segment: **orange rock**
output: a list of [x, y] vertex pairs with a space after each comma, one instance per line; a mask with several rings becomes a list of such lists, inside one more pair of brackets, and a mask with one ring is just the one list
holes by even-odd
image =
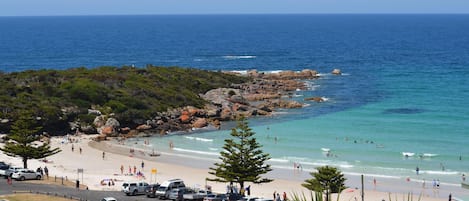
[[110, 126], [106, 126], [108, 127], [104, 127], [101, 131], [101, 134], [105, 135], [109, 135], [113, 133], [114, 131], [113, 127]]
[[180, 118], [181, 122], [186, 123], [190, 120], [190, 118], [188, 114], [184, 114], [180, 116]]

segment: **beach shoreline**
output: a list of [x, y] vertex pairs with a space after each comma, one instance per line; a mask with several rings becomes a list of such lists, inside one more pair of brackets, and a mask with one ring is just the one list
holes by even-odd
[[[63, 176], [70, 180], [78, 179], [92, 190], [108, 190], [119, 191], [123, 181], [142, 179], [150, 183], [161, 183], [166, 180], [176, 178], [183, 179], [187, 186], [203, 188], [208, 185], [216, 192], [226, 192], [226, 183], [206, 182], [205, 178], [210, 177], [208, 173], [208, 167], [214, 163], [165, 152], [156, 157], [152, 157], [142, 150], [134, 150], [134, 154], [129, 154], [132, 148], [106, 141], [102, 142], [96, 142], [92, 140], [93, 136], [81, 136], [73, 143], [64, 142], [61, 138], [52, 138], [52, 146], [61, 148], [62, 152], [48, 158], [48, 164], [38, 160], [28, 160], [29, 167], [32, 168], [48, 166], [51, 175]], [[289, 196], [294, 193], [308, 192], [301, 185], [304, 179], [310, 177], [308, 172], [287, 172], [275, 169], [265, 176], [275, 179], [273, 182], [265, 184], [245, 184], [251, 186], [252, 195], [260, 197], [271, 198], [273, 192], [286, 192]], [[365, 200], [388, 200], [389, 192], [400, 199], [410, 192], [415, 200], [422, 190], [420, 183], [395, 180], [391, 179], [379, 178], [375, 188], [373, 187], [372, 178], [365, 177]], [[340, 200], [349, 200], [360, 199], [360, 176], [346, 175], [346, 185], [350, 187], [341, 194]], [[451, 186], [446, 187], [442, 186], [437, 194], [433, 194], [431, 188], [426, 188], [422, 200], [444, 200], [451, 192], [456, 199], [459, 195], [468, 196], [461, 190]], [[1, 160], [10, 161], [15, 165], [21, 164], [19, 158], [13, 158], [2, 154]], [[133, 173], [134, 166], [145, 175], [145, 178], [136, 178]], [[102, 184], [103, 180], [111, 180], [115, 181], [115, 185]], [[84, 170], [82, 175], [76, 173], [79, 167]], [[157, 169], [156, 176], [150, 173], [153, 168]], [[124, 171], [119, 170], [122, 164]], [[144, 161], [144, 169], [140, 168]], [[77, 150], [82, 149], [82, 154]], [[73, 144], [74, 151], [71, 150]]]

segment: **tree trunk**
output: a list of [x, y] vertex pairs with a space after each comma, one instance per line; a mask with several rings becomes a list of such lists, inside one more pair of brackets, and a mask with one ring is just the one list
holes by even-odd
[[27, 168], [27, 158], [25, 157], [24, 156], [22, 160], [23, 162], [23, 166], [26, 170]]
[[240, 182], [239, 185], [240, 183], [240, 191], [239, 189], [240, 194], [244, 196], [244, 182]]

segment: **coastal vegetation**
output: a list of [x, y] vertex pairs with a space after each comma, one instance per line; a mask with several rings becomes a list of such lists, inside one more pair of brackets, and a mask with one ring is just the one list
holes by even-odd
[[42, 140], [44, 141], [40, 142], [41, 135], [40, 134], [41, 127], [37, 125], [37, 121], [32, 114], [25, 112], [21, 112], [19, 119], [16, 120], [11, 127], [12, 127], [10, 134], [7, 138], [8, 140], [5, 144], [0, 150], [4, 152], [6, 155], [14, 157], [20, 157], [22, 160], [24, 169], [28, 167], [27, 162], [30, 159], [39, 159], [47, 157], [55, 154], [61, 151], [59, 148], [51, 148], [48, 141]]
[[201, 107], [207, 102], [198, 95], [214, 88], [228, 87], [232, 84], [245, 83], [249, 78], [223, 73], [190, 68], [168, 67], [158, 67], [150, 65], [144, 68], [125, 67], [101, 67], [89, 69], [83, 67], [64, 70], [45, 70], [4, 73], [0, 73], [0, 133], [9, 133], [12, 123], [21, 117], [18, 111], [28, 111], [36, 117], [41, 126], [43, 131], [54, 133], [60, 133], [71, 130], [70, 122], [78, 122], [82, 125], [92, 125], [97, 113], [110, 115], [119, 120], [121, 126], [133, 127], [153, 117], [159, 112], [190, 105], [196, 107]]
[[262, 146], [256, 141], [255, 134], [249, 126], [245, 118], [241, 117], [238, 121], [236, 127], [231, 130], [231, 138], [225, 139], [225, 143], [219, 157], [221, 161], [214, 164], [215, 167], [210, 167], [209, 174], [214, 175], [216, 178], [207, 178], [208, 181], [239, 183], [240, 189], [244, 189], [244, 182], [251, 182], [257, 184], [268, 183], [274, 180], [261, 177], [272, 170], [270, 164], [266, 164], [266, 161], [270, 159], [269, 154], [263, 152], [261, 148]]
[[344, 185], [346, 179], [339, 169], [329, 166], [316, 167], [317, 172], [312, 172], [310, 173], [313, 178], [305, 180], [305, 183], [302, 184], [302, 186], [312, 191], [324, 193], [326, 201], [330, 201], [330, 193], [339, 193], [346, 188], [345, 183]]

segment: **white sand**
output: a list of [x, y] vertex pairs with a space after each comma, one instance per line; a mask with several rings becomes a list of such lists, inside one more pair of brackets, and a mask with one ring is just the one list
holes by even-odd
[[[106, 142], [99, 143], [100, 149], [106, 150], [104, 160], [102, 156], [103, 151], [90, 147], [88, 143], [93, 136], [84, 136], [79, 138], [77, 143], [62, 143], [62, 138], [54, 138], [50, 141], [52, 146], [61, 148], [62, 152], [48, 158], [51, 162], [45, 163], [38, 160], [28, 160], [28, 167], [32, 169], [48, 166], [50, 176], [64, 177], [72, 181], [79, 179], [81, 183], [87, 185], [90, 190], [119, 190], [123, 181], [138, 180], [136, 176], [125, 175], [129, 172], [130, 165], [133, 173], [133, 166], [137, 166], [137, 171], [142, 171], [146, 177], [143, 179], [149, 183], [162, 182], [169, 179], [179, 178], [184, 180], [187, 186], [202, 188], [209, 184], [214, 192], [226, 192], [226, 183], [205, 182], [205, 178], [212, 177], [206, 168], [197, 168], [199, 161], [169, 154], [156, 157], [142, 156], [142, 152], [136, 150], [134, 156], [130, 156], [130, 152], [125, 152], [128, 148]], [[382, 178], [377, 181], [376, 190], [373, 189], [372, 179], [366, 178], [365, 185], [372, 189], [365, 191], [365, 200], [375, 201], [388, 200], [388, 192], [392, 192], [392, 200], [406, 200], [408, 192], [413, 192], [413, 200], [417, 200], [422, 190], [421, 184], [416, 182], [396, 181]], [[281, 193], [286, 192], [289, 197], [294, 192], [304, 192], [310, 194], [305, 188], [301, 187], [302, 180], [297, 178], [292, 173], [292, 177], [282, 177], [283, 179], [276, 178], [274, 173], [267, 175], [276, 181], [266, 184], [258, 185], [248, 183], [244, 185], [251, 185], [251, 195], [260, 197], [271, 198], [274, 191]], [[448, 193], [452, 192], [454, 197], [463, 196], [469, 197], [469, 193], [454, 187], [443, 189], [439, 189], [439, 195], [433, 193], [432, 189], [425, 189], [422, 201], [447, 200]], [[361, 200], [360, 191], [350, 188], [341, 193], [340, 201]], [[16, 166], [22, 166], [21, 159], [9, 157], [1, 152], [0, 160], [10, 163]], [[358, 176], [348, 176], [347, 185], [355, 188], [360, 186], [360, 180]], [[113, 179], [117, 180], [114, 186], [101, 185], [100, 182], [104, 179]], [[83, 168], [84, 174], [77, 175], [77, 168]], [[150, 174], [152, 167], [157, 169], [157, 175]], [[120, 166], [124, 165], [124, 175], [121, 174]], [[143, 160], [145, 165], [143, 171], [140, 164]], [[80, 146], [84, 152], [79, 153]], [[207, 167], [213, 165], [205, 163]], [[72, 144], [75, 148], [72, 153]], [[145, 159], [136, 158], [140, 156]]]

